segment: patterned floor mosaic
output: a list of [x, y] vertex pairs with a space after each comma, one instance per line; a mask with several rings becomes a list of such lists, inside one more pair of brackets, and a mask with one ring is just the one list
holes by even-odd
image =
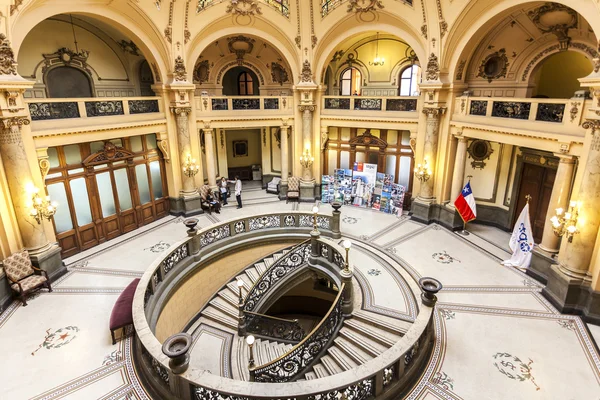
[[[505, 232], [473, 225], [473, 235], [463, 237], [435, 225], [424, 226], [404, 216], [400, 218], [359, 208], [343, 207], [341, 228], [344, 237], [353, 240], [352, 263], [356, 270], [356, 285], [362, 292], [364, 309], [391, 318], [411, 320], [420, 303], [412, 297], [409, 286], [421, 276], [433, 276], [444, 284], [435, 314], [436, 339], [433, 357], [421, 380], [407, 399], [600, 399], [600, 357], [593, 334], [600, 340], [600, 327], [588, 326], [578, 317], [559, 314], [540, 294], [542, 286], [519, 271], [501, 266], [499, 261], [506, 255]], [[26, 308], [14, 301], [0, 316], [0, 351], [5, 360], [0, 366], [0, 399], [148, 399], [134, 372], [131, 360], [132, 342], [129, 338], [112, 346], [108, 325], [111, 309], [118, 295], [131, 280], [141, 275], [149, 263], [186, 234], [181, 218], [167, 217], [148, 226], [66, 260], [69, 272], [54, 284], [55, 292], [35, 295]], [[243, 209], [238, 209], [231, 203], [218, 214], [200, 216], [200, 226], [205, 227], [226, 219], [281, 210], [311, 210], [312, 204], [284, 203], [262, 190], [247, 190]], [[208, 338], [217, 353], [226, 354], [232, 352], [232, 338], [229, 333], [199, 326], [194, 335]], [[202, 360], [207, 369], [224, 376], [231, 376], [228, 356], [215, 361]], [[330, 205], [321, 205], [322, 213], [332, 212]], [[210, 349], [199, 346], [193, 352], [200, 354]]]

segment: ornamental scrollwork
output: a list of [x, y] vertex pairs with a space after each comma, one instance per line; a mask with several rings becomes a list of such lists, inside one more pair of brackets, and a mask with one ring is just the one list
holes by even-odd
[[291, 226], [295, 226], [296, 219], [295, 218], [293, 215], [288, 215], [284, 217], [284, 225], [288, 227]]
[[384, 5], [382, 4], [382, 0], [350, 0], [348, 5], [347, 12], [361, 13], [377, 11], [377, 9], [383, 9]]
[[187, 73], [183, 59], [181, 56], [178, 56], [175, 61], [174, 72], [174, 76], [176, 81], [185, 81], [187, 78]]
[[256, 0], [231, 0], [229, 5], [227, 6], [226, 13], [237, 15], [246, 16], [262, 15], [262, 12]]
[[486, 78], [490, 84], [494, 79], [498, 79], [506, 76], [509, 64], [505, 49], [503, 48], [496, 52], [488, 55], [482, 62], [479, 68], [478, 73], [478, 77]]
[[306, 335], [306, 333], [297, 320], [285, 320], [278, 318], [273, 318], [266, 315], [261, 315], [253, 313], [245, 313], [246, 327], [246, 331], [253, 334], [274, 339], [280, 339], [295, 342], [300, 342]]
[[279, 216], [262, 216], [264, 217], [252, 218], [249, 219], [249, 225], [250, 231], [258, 230], [268, 228], [280, 227], [280, 220]]
[[245, 225], [244, 221], [239, 221], [234, 224], [234, 230], [236, 234], [239, 234], [245, 232]]
[[163, 270], [165, 274], [169, 272], [174, 266], [189, 255], [188, 250], [187, 243], [180, 246], [167, 256], [163, 262]]
[[0, 34], [0, 75], [17, 75], [16, 63], [14, 53], [12, 48], [10, 42], [4, 34]]
[[[317, 216], [317, 227], [318, 227], [325, 230], [329, 230], [330, 228], [329, 218], [327, 217], [321, 216]], [[312, 227], [313, 225], [313, 218], [315, 218], [311, 215], [301, 215], [300, 218], [300, 227]]]
[[428, 60], [426, 71], [426, 79], [432, 81], [430, 80], [435, 80], [439, 79], [439, 76], [440, 70], [437, 56], [433, 53], [431, 53]]
[[203, 247], [216, 242], [230, 236], [230, 229], [229, 225], [225, 225], [211, 230], [201, 235], [200, 240], [201, 246]]
[[301, 73], [301, 82], [312, 82], [312, 74], [311, 65], [309, 61], [305, 60], [303, 64], [302, 70]]

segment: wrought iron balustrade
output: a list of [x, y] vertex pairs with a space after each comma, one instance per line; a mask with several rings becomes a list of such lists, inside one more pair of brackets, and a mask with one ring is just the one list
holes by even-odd
[[326, 98], [325, 101], [325, 109], [334, 109], [349, 110], [350, 108], [350, 98]]
[[492, 117], [509, 118], [527, 120], [529, 118], [531, 103], [525, 102], [516, 102], [498, 101], [494, 101], [492, 107]]
[[109, 116], [120, 115], [124, 115], [123, 102], [120, 100], [110, 100], [106, 101], [85, 101], [86, 114], [88, 117]]
[[470, 106], [469, 113], [470, 115], [485, 116], [487, 111], [487, 109], [488, 101], [476, 100], [472, 100]]
[[539, 103], [536, 115], [536, 121], [541, 121], [559, 123], [563, 121], [565, 106], [565, 104], [555, 103]]
[[128, 100], [129, 110], [130, 114], [154, 113], [159, 112], [159, 107], [158, 100]]
[[215, 111], [224, 111], [228, 110], [228, 104], [227, 99], [220, 98], [218, 99], [211, 99], [212, 106], [212, 110]]
[[265, 98], [264, 101], [264, 109], [279, 109], [279, 99], [277, 98]]
[[306, 333], [297, 320], [292, 320], [275, 317], [247, 311], [244, 311], [246, 328], [247, 333], [266, 338], [295, 343], [300, 342], [306, 335]]
[[45, 102], [41, 103], [29, 103], [29, 109], [32, 121], [45, 120], [60, 119], [79, 118], [80, 116], [79, 110], [77, 102]]
[[343, 283], [332, 306], [328, 312], [318, 325], [298, 344], [285, 354], [267, 364], [250, 369], [251, 380], [257, 382], [267, 382], [276, 383], [289, 382], [294, 380], [304, 373], [328, 346], [335, 337], [343, 322], [342, 304], [345, 285]]
[[305, 241], [298, 245], [270, 266], [259, 278], [250, 289], [244, 300], [243, 311], [253, 311], [262, 299], [265, 294], [275, 285], [282, 280], [285, 276], [299, 267], [307, 263], [311, 249], [309, 241]]
[[354, 110], [382, 110], [382, 98], [362, 98], [356, 97], [352, 100], [354, 100]]
[[232, 106], [233, 110], [259, 110], [260, 108], [260, 99], [256, 98], [254, 99], [250, 98], [238, 99], [234, 98], [233, 100], [232, 98]]
[[417, 99], [387, 99], [386, 104], [386, 111], [417, 111]]

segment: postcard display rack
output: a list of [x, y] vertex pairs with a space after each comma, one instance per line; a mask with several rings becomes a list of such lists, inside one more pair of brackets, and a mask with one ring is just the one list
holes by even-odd
[[401, 185], [394, 183], [394, 176], [377, 172], [377, 164], [354, 163], [353, 169], [334, 169], [334, 175], [323, 175], [321, 182], [322, 203], [331, 203], [336, 201], [348, 206], [352, 205], [357, 207], [370, 208], [383, 212], [400, 216], [402, 211], [405, 188]]

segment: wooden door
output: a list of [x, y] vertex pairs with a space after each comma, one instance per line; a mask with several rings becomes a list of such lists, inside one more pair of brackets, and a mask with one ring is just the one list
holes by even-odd
[[132, 195], [131, 184], [132, 180], [129, 173], [129, 168], [125, 167], [113, 170], [114, 177], [116, 185], [116, 195], [118, 200], [117, 212], [122, 233], [126, 233], [137, 228], [137, 222], [134, 199]]
[[514, 225], [527, 201], [525, 197], [529, 194], [532, 197], [529, 204], [531, 224], [535, 243], [540, 243], [541, 241], [547, 213], [551, 194], [555, 178], [556, 170], [537, 165], [525, 163], [523, 169], [518, 195], [517, 207], [513, 220]]

